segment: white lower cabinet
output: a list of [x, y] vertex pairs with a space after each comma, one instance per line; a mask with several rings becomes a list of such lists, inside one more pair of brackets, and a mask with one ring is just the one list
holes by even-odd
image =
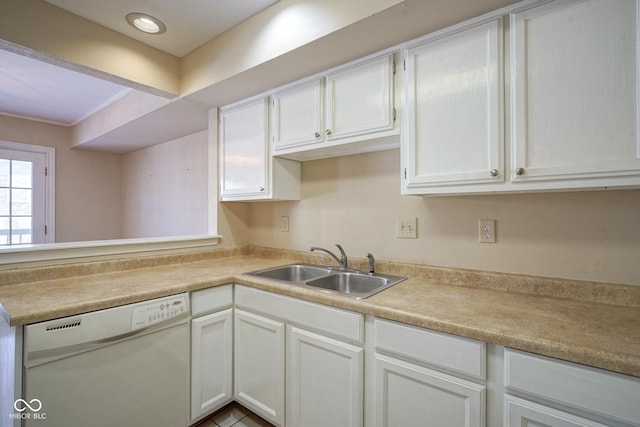
[[359, 347], [291, 326], [287, 326], [287, 366], [286, 370], [287, 384], [287, 426], [317, 427], [332, 426], [363, 426], [363, 348]]
[[640, 426], [640, 379], [599, 369], [519, 351], [506, 349], [504, 354], [505, 390], [505, 427], [539, 426], [560, 427], [585, 426], [613, 426], [617, 427]]
[[237, 401], [249, 409], [277, 426], [284, 426], [285, 391], [284, 387], [285, 375], [285, 324], [262, 316], [236, 309], [235, 314], [235, 340], [234, 344], [235, 356], [234, 372], [235, 378], [235, 397]]
[[220, 408], [233, 399], [233, 383], [232, 370], [233, 356], [232, 352], [233, 346], [233, 309], [232, 284], [192, 292], [191, 352], [191, 420], [195, 421]]
[[368, 335], [374, 340], [375, 355], [366, 359], [374, 365], [373, 372], [369, 369], [367, 380], [373, 383], [366, 388], [373, 395], [366, 400], [371, 407], [366, 410], [373, 420], [372, 425], [376, 427], [484, 427], [486, 414], [485, 356], [485, 343], [386, 320], [374, 319], [373, 332]]
[[350, 427], [363, 427], [364, 371], [364, 315], [348, 311], [256, 289], [236, 285], [235, 344], [235, 395], [238, 402], [278, 426], [297, 427], [331, 426]]
[[378, 406], [375, 425], [379, 427], [479, 427], [484, 425], [484, 386], [467, 381], [404, 361], [376, 354], [376, 401]]

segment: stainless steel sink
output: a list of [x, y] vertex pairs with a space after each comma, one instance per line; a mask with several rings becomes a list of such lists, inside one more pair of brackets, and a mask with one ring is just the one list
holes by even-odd
[[358, 273], [345, 272], [333, 274], [312, 280], [305, 283], [309, 286], [351, 295], [361, 294], [365, 294], [378, 289], [386, 285], [389, 281], [383, 277], [377, 276], [370, 276]]
[[327, 292], [335, 293], [358, 299], [363, 299], [392, 286], [406, 279], [406, 277], [383, 274], [370, 275], [354, 270], [341, 271], [328, 267], [304, 264], [291, 264], [282, 266], [245, 273], [245, 275], [276, 281]]
[[276, 280], [290, 282], [302, 282], [332, 273], [332, 270], [326, 267], [317, 266], [302, 264], [293, 264], [247, 273], [244, 274], [265, 278], [275, 279]]

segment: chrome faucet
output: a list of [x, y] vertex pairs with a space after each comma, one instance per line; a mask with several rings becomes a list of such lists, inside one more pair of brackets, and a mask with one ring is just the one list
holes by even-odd
[[348, 266], [348, 261], [347, 256], [345, 252], [342, 247], [338, 244], [334, 245], [338, 248], [342, 256], [339, 258], [333, 253], [326, 249], [318, 247], [311, 247], [309, 251], [322, 251], [328, 254], [333, 257], [340, 266], [341, 271], [347, 270]]

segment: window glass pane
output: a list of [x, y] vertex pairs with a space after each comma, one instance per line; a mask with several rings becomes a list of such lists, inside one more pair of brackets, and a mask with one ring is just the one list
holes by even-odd
[[28, 189], [12, 189], [11, 210], [11, 215], [32, 215], [32, 190]]
[[8, 245], [9, 243], [9, 218], [7, 217], [0, 217], [0, 245]]
[[11, 244], [26, 244], [31, 243], [32, 239], [32, 224], [31, 217], [12, 217], [11, 220], [12, 225], [11, 236]]
[[32, 162], [25, 161], [21, 161], [13, 160], [12, 163], [12, 187], [28, 188], [32, 188]]
[[10, 172], [10, 161], [7, 159], [0, 159], [0, 187], [8, 187], [10, 184], [9, 176]]
[[9, 195], [10, 190], [7, 188], [0, 188], [0, 215], [5, 216], [6, 216], [10, 215], [9, 202]]

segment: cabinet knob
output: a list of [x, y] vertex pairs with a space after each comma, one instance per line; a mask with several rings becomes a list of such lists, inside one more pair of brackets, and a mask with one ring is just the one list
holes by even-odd
[[331, 130], [330, 129], [326, 129], [325, 134], [328, 136], [332, 134]]
[[259, 187], [259, 191], [262, 192], [266, 191], [265, 190], [264, 187]]
[[320, 133], [319, 132], [315, 132], [315, 138], [319, 138], [320, 137]]
[[515, 171], [515, 172], [517, 176], [521, 176], [525, 174], [525, 169], [523, 168], [517, 168]]
[[499, 171], [496, 169], [491, 169], [490, 172], [489, 172], [492, 177], [495, 177], [499, 175]]

